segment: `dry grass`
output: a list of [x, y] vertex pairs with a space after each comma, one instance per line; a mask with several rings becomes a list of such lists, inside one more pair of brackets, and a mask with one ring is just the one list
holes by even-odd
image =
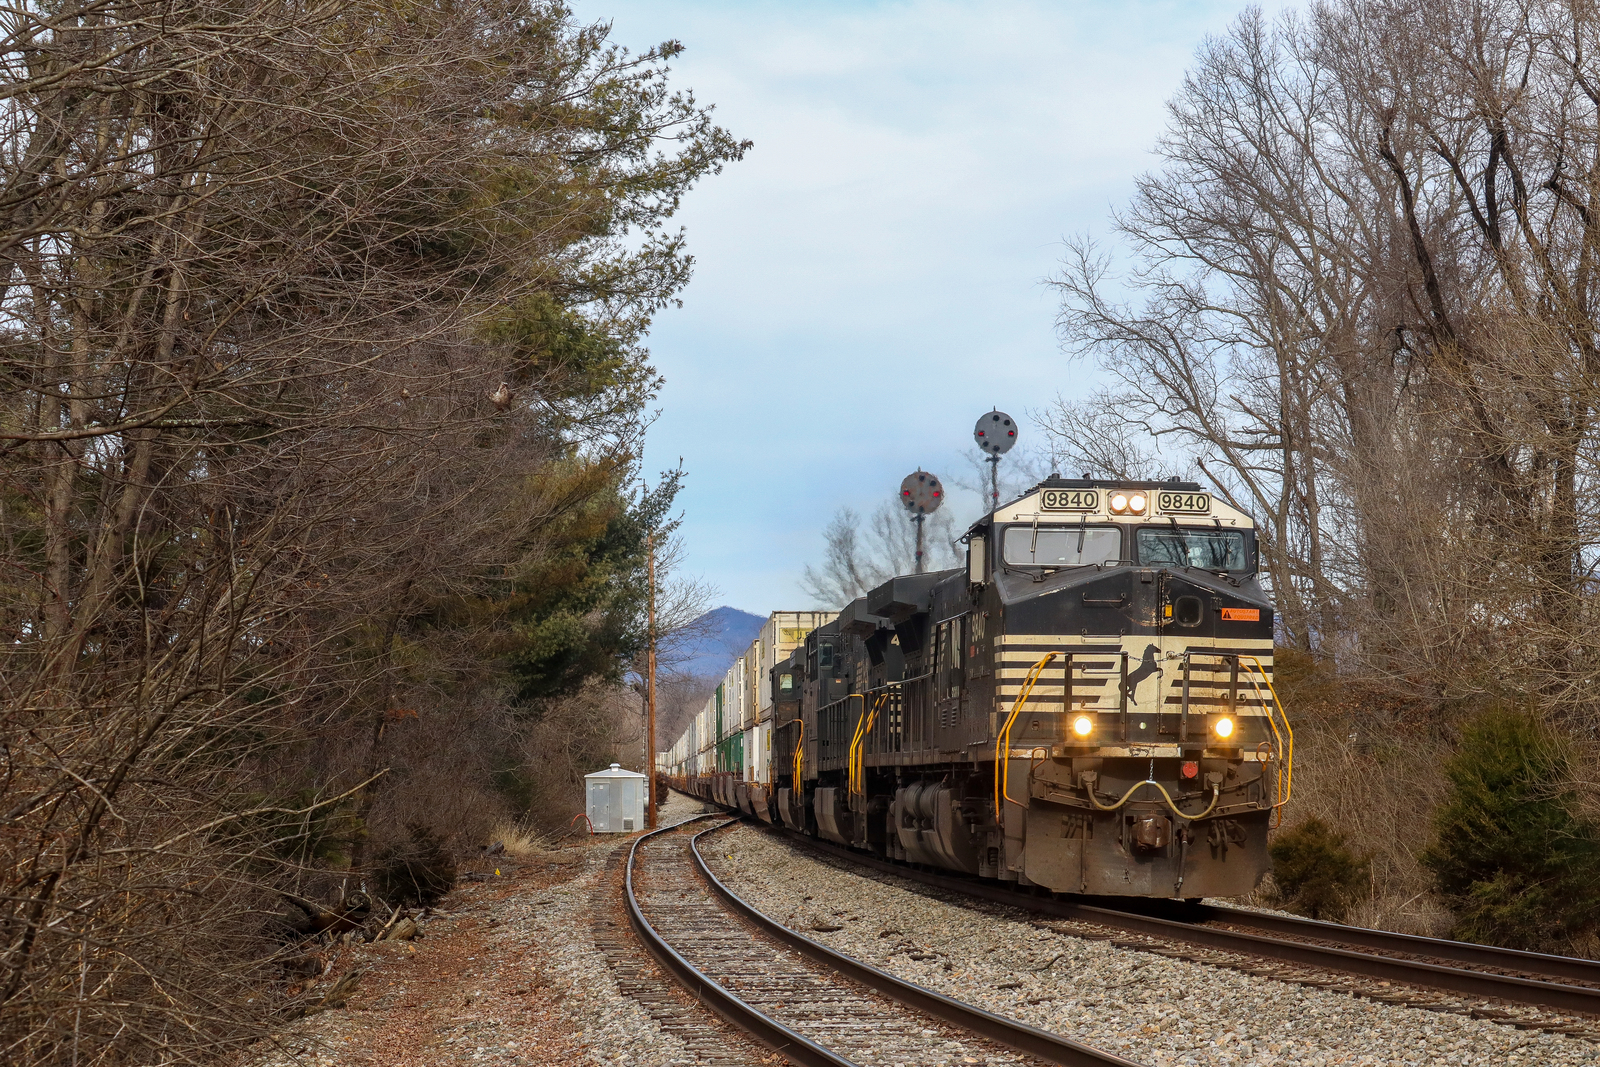
[[1431, 813], [1448, 788], [1441, 768], [1454, 748], [1440, 726], [1436, 708], [1423, 707], [1380, 686], [1341, 676], [1310, 658], [1279, 650], [1277, 686], [1295, 729], [1296, 751], [1293, 797], [1285, 810], [1285, 827], [1315, 816], [1344, 834], [1351, 849], [1371, 861], [1368, 897], [1351, 908], [1346, 920], [1354, 924], [1429, 936], [1442, 936], [1453, 922], [1450, 912], [1432, 895], [1433, 879], [1417, 858], [1432, 837]]
[[1376, 896], [1352, 906], [1346, 915], [1345, 922], [1355, 926], [1437, 938], [1447, 937], [1454, 922], [1453, 914], [1429, 893], [1421, 893], [1407, 899], [1391, 894]]
[[494, 826], [490, 834], [491, 841], [501, 844], [507, 854], [516, 859], [536, 858], [557, 850], [561, 847], [552, 837], [533, 828], [525, 823], [520, 822], [502, 822]]

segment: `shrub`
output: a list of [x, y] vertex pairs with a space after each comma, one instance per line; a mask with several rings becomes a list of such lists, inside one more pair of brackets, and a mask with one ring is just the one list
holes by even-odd
[[1348, 849], [1343, 836], [1335, 832], [1320, 819], [1312, 817], [1275, 836], [1269, 847], [1274, 877], [1282, 901], [1289, 909], [1316, 919], [1342, 920], [1350, 905], [1366, 897], [1369, 889], [1369, 864], [1366, 858], [1357, 856]]
[[433, 905], [454, 887], [457, 872], [454, 859], [437, 836], [420, 823], [410, 823], [408, 827], [409, 840], [402, 844], [390, 846], [380, 853], [372, 875], [375, 892], [391, 904]]
[[1573, 747], [1526, 712], [1498, 709], [1480, 716], [1464, 733], [1462, 744], [1445, 768], [1452, 790], [1433, 815], [1434, 839], [1421, 858], [1436, 878], [1443, 899], [1457, 914], [1452, 936], [1466, 940], [1525, 949], [1557, 949], [1594, 930], [1600, 921], [1600, 827], [1580, 816], [1572, 783]]

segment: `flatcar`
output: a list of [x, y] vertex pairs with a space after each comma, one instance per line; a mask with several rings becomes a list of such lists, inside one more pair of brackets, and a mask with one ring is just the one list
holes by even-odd
[[678, 787], [804, 833], [885, 857], [1069, 894], [1192, 898], [1247, 894], [1268, 870], [1267, 831], [1291, 790], [1293, 735], [1273, 690], [1273, 608], [1258, 579], [1256, 534], [1252, 519], [1194, 483], [1067, 479], [1054, 475], [976, 522], [965, 534], [966, 567], [890, 579], [807, 632], [788, 654], [759, 664], [767, 749], [758, 781], [715, 763], [694, 765], [681, 738], [663, 769]]

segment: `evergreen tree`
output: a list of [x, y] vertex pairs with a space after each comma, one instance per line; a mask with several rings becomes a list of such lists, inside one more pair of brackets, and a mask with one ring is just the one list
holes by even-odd
[[1344, 838], [1321, 820], [1313, 817], [1277, 835], [1269, 847], [1275, 881], [1287, 906], [1314, 919], [1342, 920], [1348, 906], [1364, 896], [1368, 887], [1369, 861], [1350, 852]]
[[1484, 714], [1468, 727], [1459, 750], [1445, 768], [1452, 792], [1434, 814], [1434, 842], [1420, 858], [1436, 877], [1441, 894], [1457, 914], [1454, 936], [1466, 940], [1526, 949], [1557, 949], [1600, 924], [1600, 827], [1579, 815], [1572, 783], [1572, 746], [1526, 712], [1501, 709]]

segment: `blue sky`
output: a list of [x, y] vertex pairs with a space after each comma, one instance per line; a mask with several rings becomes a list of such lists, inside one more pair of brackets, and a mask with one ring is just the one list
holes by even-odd
[[[719, 601], [756, 613], [811, 606], [797, 583], [803, 566], [822, 557], [822, 529], [841, 504], [871, 512], [919, 465], [946, 479], [969, 478], [974, 419], [995, 404], [1020, 419], [1023, 442], [1038, 441], [1026, 412], [1089, 388], [1091, 369], [1068, 360], [1054, 336], [1055, 300], [1043, 281], [1056, 270], [1066, 234], [1106, 234], [1108, 213], [1128, 197], [1137, 174], [1151, 168], [1169, 97], [1203, 36], [1225, 30], [1244, 3], [1029, 3], [1025, 2], [767, 3], [580, 0], [578, 16], [613, 21], [613, 40], [636, 50], [676, 37], [688, 50], [673, 63], [673, 83], [716, 105], [719, 123], [756, 144], [749, 156], [692, 191], [679, 215], [697, 265], [682, 308], [660, 314], [648, 344], [666, 383], [645, 459], [651, 473], [684, 460], [687, 569], [721, 588]], [[978, 498], [953, 488], [952, 506], [965, 518], [977, 514]]]

